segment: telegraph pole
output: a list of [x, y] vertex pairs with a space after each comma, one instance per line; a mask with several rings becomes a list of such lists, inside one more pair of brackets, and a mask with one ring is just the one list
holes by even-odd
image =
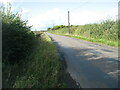
[[68, 31], [70, 35], [70, 21], [69, 14], [69, 10], [68, 13]]
[[54, 23], [53, 26], [54, 28]]

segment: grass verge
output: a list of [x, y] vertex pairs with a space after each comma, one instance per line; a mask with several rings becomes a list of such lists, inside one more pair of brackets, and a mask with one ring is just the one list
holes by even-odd
[[61, 62], [59, 60], [59, 56], [58, 56], [56, 47], [51, 40], [47, 35], [48, 34], [42, 33], [38, 39], [37, 38], [35, 48], [32, 53], [33, 54], [28, 55], [25, 59], [18, 63], [13, 65], [9, 64], [7, 65], [3, 63], [3, 88], [60, 88], [65, 87], [65, 85], [61, 79], [62, 72], [61, 71]]

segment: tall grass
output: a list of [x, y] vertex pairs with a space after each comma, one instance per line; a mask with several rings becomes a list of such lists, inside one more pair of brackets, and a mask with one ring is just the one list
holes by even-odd
[[59, 56], [58, 56], [56, 47], [48, 36], [44, 33], [41, 34], [41, 41], [39, 37], [38, 38], [38, 42], [37, 40], [36, 46], [30, 55], [25, 58], [25, 59], [18, 63], [13, 65], [3, 65], [3, 77], [4, 81], [3, 84], [3, 88], [36, 88], [57, 88], [64, 87], [64, 85], [62, 81], [61, 80], [61, 73], [62, 75], [61, 68], [61, 62], [59, 60]]
[[76, 26], [72, 25], [70, 28], [72, 29], [70, 29], [70, 33], [68, 33], [68, 27], [65, 26], [65, 27], [57, 29], [54, 30], [53, 28], [49, 29], [49, 32], [57, 34], [66, 35], [78, 38], [84, 39], [95, 42], [98, 42], [112, 46], [116, 46], [120, 46], [120, 45], [118, 45], [118, 41], [120, 40], [118, 37], [118, 22], [116, 21], [110, 20], [107, 20], [103, 21], [99, 24], [96, 23], [94, 24], [78, 25]]
[[55, 46], [52, 42], [50, 38], [45, 33], [41, 32], [35, 33], [31, 31], [31, 26], [27, 26], [27, 22], [22, 20], [20, 16], [20, 14], [13, 14], [10, 9], [12, 8], [8, 6], [7, 12], [4, 12], [5, 7], [2, 7], [3, 11], [1, 12], [0, 12], [2, 15], [2, 21], [3, 45], [2, 56], [3, 54], [2, 63], [2, 87], [5, 88], [51, 88], [64, 87], [60, 78], [62, 73], [61, 70], [61, 62], [59, 61], [59, 57], [57, 53], [57, 50]]

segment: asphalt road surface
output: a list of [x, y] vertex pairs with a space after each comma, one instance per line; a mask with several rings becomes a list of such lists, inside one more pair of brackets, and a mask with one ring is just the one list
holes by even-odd
[[78, 83], [79, 83], [82, 88], [118, 88], [118, 68], [118, 62], [119, 64], [118, 55], [118, 48], [116, 48], [104, 45], [98, 44], [83, 40], [73, 38], [69, 37], [63, 36], [47, 33], [53, 40], [54, 42], [57, 46], [60, 52], [64, 55], [65, 61], [67, 65], [67, 71], [74, 80]]

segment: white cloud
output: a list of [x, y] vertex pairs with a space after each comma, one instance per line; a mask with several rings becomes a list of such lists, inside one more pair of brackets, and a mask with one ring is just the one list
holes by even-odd
[[22, 13], [21, 11], [22, 17], [24, 20], [28, 20], [28, 15], [29, 17], [30, 10], [25, 8], [21, 8]]
[[111, 12], [101, 12], [103, 11], [99, 12], [101, 11], [95, 12], [97, 11], [91, 11], [77, 12], [72, 12], [74, 13], [71, 12], [70, 16], [72, 17], [70, 18], [71, 20], [70, 19], [71, 23], [71, 24], [76, 25], [82, 25], [91, 23], [95, 23], [99, 22], [103, 20], [110, 19], [116, 19], [116, 15], [117, 15], [116, 9], [112, 9], [114, 10], [111, 10]]
[[26, 14], [27, 13], [31, 11], [25, 8], [21, 8], [22, 12], [22, 14]]
[[63, 22], [64, 18], [63, 20], [64, 13], [61, 12], [60, 9], [56, 8], [53, 9], [44, 13], [41, 13], [33, 17], [29, 17], [29, 24], [34, 26], [37, 27], [48, 27], [46, 26], [51, 25], [56, 24], [54, 25], [60, 24], [64, 24], [64, 20]]
[[[29, 24], [34, 26], [36, 28], [41, 28], [46, 27], [46, 29], [51, 26], [51, 28], [53, 24], [56, 25], [67, 25], [68, 21], [68, 19], [67, 21], [68, 17], [67, 12], [64, 12], [62, 11], [58, 8], [54, 8], [54, 9], [47, 11], [44, 13], [40, 13], [37, 15], [33, 17], [29, 17]], [[104, 12], [100, 11], [102, 12], [98, 11], [99, 12], [92, 11], [76, 12], [70, 12], [70, 21], [71, 25], [81, 25], [91, 23], [99, 22], [103, 20], [105, 20], [110, 17], [114, 18], [116, 17], [114, 17], [117, 12], [116, 11], [117, 9], [116, 8], [114, 9], [109, 12]]]
[[[62, 25], [67, 25], [68, 21], [67, 19], [68, 19], [67, 11], [65, 12], [61, 10], [58, 8], [54, 8], [50, 10], [43, 13], [36, 14], [36, 16], [34, 13], [34, 16], [31, 16], [31, 12], [33, 11], [27, 8], [21, 8], [22, 10], [22, 17], [23, 17], [30, 22], [27, 22], [31, 25], [33, 25], [33, 27], [38, 29], [38, 28], [42, 29], [40, 28], [45, 28], [47, 29], [48, 27], [52, 27], [54, 23], [54, 25], [59, 25], [64, 24]], [[70, 23], [73, 25], [79, 25], [89, 23], [99, 22], [101, 20], [107, 19], [108, 17], [112, 17], [116, 18], [116, 16], [114, 15], [116, 15], [118, 11], [117, 8], [113, 8], [112, 10], [104, 12], [102, 11], [94, 12], [96, 11], [90, 11], [74, 12], [70, 12]], [[19, 0], [14, 1], [16, 0], [0, 0], [1, 1], [4, 3], [9, 2], [7, 1], [12, 2], [16, 2]], [[38, 0], [34, 0], [35, 3]], [[95, 2], [95, 0], [90, 0], [93, 1]], [[114, 0], [110, 0], [111, 2]], [[63, 0], [61, 0], [62, 3]], [[83, 1], [83, 0], [79, 0], [82, 1]], [[73, 1], [68, 1], [71, 2]], [[46, 1], [48, 0], [44, 0]], [[100, 0], [102, 1], [104, 0]], [[105, 0], [107, 1], [109, 0]], [[76, 3], [76, 0], [75, 1]], [[85, 0], [86, 1], [88, 0]]]
[[[71, 24], [76, 25], [74, 24], [81, 25], [89, 23], [93, 23], [99, 21], [100, 15], [99, 13], [89, 12], [83, 12], [79, 13], [75, 13], [71, 14]], [[103, 18], [102, 15], [101, 17]]]

